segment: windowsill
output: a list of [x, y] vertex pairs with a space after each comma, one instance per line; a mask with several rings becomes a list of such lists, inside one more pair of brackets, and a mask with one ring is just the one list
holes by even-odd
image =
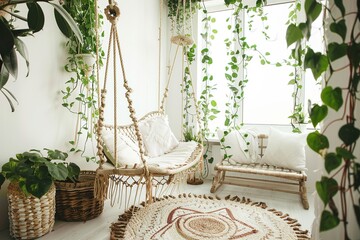
[[[289, 124], [243, 124], [245, 125], [241, 128], [244, 129], [254, 129], [260, 134], [265, 133], [263, 134], [268, 134], [270, 128], [275, 128], [283, 131], [292, 132], [292, 126]], [[220, 142], [219, 138], [217, 137], [217, 133], [213, 133], [210, 135], [215, 135], [206, 139], [209, 144], [218, 145]], [[316, 130], [320, 130], [319, 129], [315, 129], [309, 122], [309, 124], [305, 124], [307, 125], [305, 129], [306, 131], [303, 133], [309, 133]]]

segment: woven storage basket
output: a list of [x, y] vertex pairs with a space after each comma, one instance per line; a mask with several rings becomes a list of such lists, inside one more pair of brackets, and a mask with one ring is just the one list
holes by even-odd
[[10, 229], [10, 235], [16, 239], [33, 239], [38, 238], [53, 230], [55, 219], [55, 186], [53, 184], [48, 192], [39, 199], [31, 195], [27, 197], [23, 192], [21, 192], [17, 182], [9, 184], [7, 196], [8, 196]]
[[55, 181], [56, 189], [56, 218], [61, 220], [68, 221], [84, 221], [92, 219], [97, 217], [102, 213], [104, 204], [104, 200], [99, 200], [94, 198], [94, 184], [96, 173], [95, 171], [81, 171], [79, 179], [79, 182], [75, 183], [69, 182], [63, 182]]

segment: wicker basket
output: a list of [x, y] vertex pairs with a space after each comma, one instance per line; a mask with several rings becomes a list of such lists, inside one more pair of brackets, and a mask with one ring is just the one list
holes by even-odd
[[23, 192], [21, 192], [17, 182], [9, 183], [7, 197], [8, 195], [10, 230], [10, 235], [16, 239], [33, 239], [38, 238], [52, 231], [55, 221], [55, 186], [53, 184], [47, 193], [39, 199], [31, 195], [27, 197]]
[[96, 173], [95, 171], [81, 171], [78, 183], [66, 182], [55, 181], [56, 189], [56, 218], [61, 220], [68, 221], [84, 221], [92, 219], [97, 217], [102, 213], [104, 204], [104, 200], [95, 199], [93, 194], [94, 188], [94, 184]]

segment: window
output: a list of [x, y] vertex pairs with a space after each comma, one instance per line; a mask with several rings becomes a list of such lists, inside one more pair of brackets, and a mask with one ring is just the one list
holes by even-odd
[[[290, 125], [290, 121], [289, 116], [292, 114], [294, 102], [292, 95], [295, 86], [287, 84], [292, 78], [288, 75], [294, 72], [294, 67], [283, 64], [285, 59], [287, 61], [291, 53], [291, 47], [287, 48], [285, 35], [286, 35], [288, 16], [292, 8], [293, 3], [289, 2], [271, 5], [271, 1], [267, 1], [269, 5], [264, 7], [264, 13], [267, 19], [264, 23], [259, 17], [250, 18], [251, 13], [241, 13], [243, 35], [241, 36], [246, 38], [246, 42], [252, 45], [256, 45], [256, 50], [247, 54], [253, 55], [252, 60], [245, 66], [239, 63], [240, 71], [238, 77], [248, 79], [244, 92], [244, 97], [241, 103], [239, 115], [239, 122], [246, 124], [257, 124]], [[208, 14], [217, 20], [211, 24], [211, 28], [217, 31], [215, 37], [211, 42], [210, 50], [213, 62], [210, 66], [210, 72], [214, 78], [213, 82], [217, 89], [213, 92], [219, 112], [217, 118], [209, 123], [209, 128], [213, 131], [218, 127], [224, 127], [226, 103], [229, 102], [229, 91], [225, 74], [225, 68], [229, 62], [229, 58], [224, 41], [228, 38], [233, 38], [232, 32], [228, 30], [226, 19], [233, 17], [233, 9], [226, 8], [223, 3], [215, 4], [211, 0], [207, 8]], [[317, 99], [313, 102], [318, 102], [319, 90], [319, 86], [313, 81], [306, 85], [306, 92], [303, 88], [300, 101], [306, 105], [307, 99], [314, 97]], [[266, 39], [263, 34], [264, 24], [269, 26], [267, 31], [268, 38]], [[259, 58], [258, 51], [271, 64], [263, 64], [262, 58]], [[305, 77], [308, 78], [310, 74], [306, 73]], [[201, 50], [202, 44], [198, 44]], [[240, 48], [238, 45], [234, 48]], [[280, 62], [282, 66], [278, 66]]]

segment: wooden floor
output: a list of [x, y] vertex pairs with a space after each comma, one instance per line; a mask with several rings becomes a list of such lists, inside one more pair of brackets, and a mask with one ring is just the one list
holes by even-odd
[[[308, 193], [308, 197], [310, 206], [310, 210], [304, 210], [298, 195], [249, 188], [226, 185], [219, 188], [215, 195], [223, 197], [230, 195], [244, 196], [254, 201], [264, 201], [269, 207], [274, 208], [290, 215], [290, 217], [297, 219], [302, 226], [302, 229], [311, 231], [311, 225], [313, 221], [314, 217], [313, 197], [311, 193]], [[110, 207], [108, 199], [105, 203], [105, 207], [103, 213], [95, 219], [84, 222], [70, 222], [56, 221], [54, 230], [40, 239], [43, 240], [101, 240], [109, 239], [110, 231], [109, 227], [112, 222], [116, 221], [118, 216], [123, 211], [117, 207]], [[204, 184], [195, 186], [189, 185], [182, 186], [182, 192], [198, 194], [214, 195], [210, 193], [211, 181], [206, 179]], [[3, 240], [11, 239], [9, 236], [9, 232], [7, 230], [0, 232], [0, 239]]]

